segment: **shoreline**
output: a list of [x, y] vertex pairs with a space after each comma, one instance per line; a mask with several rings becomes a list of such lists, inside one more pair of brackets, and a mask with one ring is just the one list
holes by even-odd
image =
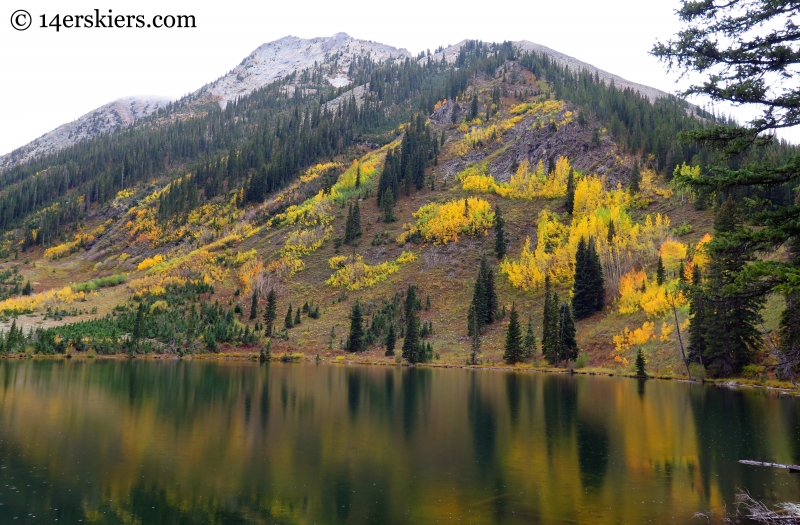
[[[650, 375], [644, 379], [628, 373], [617, 374], [609, 369], [576, 369], [543, 367], [527, 365], [520, 366], [506, 365], [472, 365], [448, 363], [429, 363], [411, 364], [406, 362], [348, 359], [341, 354], [335, 358], [309, 357], [304, 354], [286, 352], [282, 354], [273, 354], [267, 361], [287, 363], [322, 363], [332, 365], [363, 365], [432, 368], [455, 368], [475, 370], [530, 372], [616, 377], [629, 379], [675, 381], [693, 384], [707, 384], [719, 387], [740, 388], [748, 387], [776, 391], [782, 394], [800, 397], [800, 384], [793, 386], [789, 383], [773, 380], [760, 381], [742, 378], [734, 378], [691, 380], [685, 376]], [[0, 360], [37, 360], [68, 361], [73, 359], [80, 360], [148, 360], [157, 361], [161, 360], [210, 361], [260, 361], [259, 352], [221, 352], [214, 354], [142, 354], [131, 357], [127, 354], [78, 354], [74, 353], [51, 355], [28, 354], [0, 355]]]

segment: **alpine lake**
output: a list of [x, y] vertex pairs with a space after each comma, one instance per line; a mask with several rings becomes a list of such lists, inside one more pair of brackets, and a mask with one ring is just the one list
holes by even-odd
[[761, 388], [733, 388], [673, 381], [510, 371], [348, 365], [105, 359], [41, 360], [0, 360], [0, 524], [396, 524], [419, 523], [526, 524], [709, 523], [694, 513], [706, 513], [711, 523], [722, 523], [724, 512], [734, 510], [735, 495], [740, 488], [768, 504], [800, 500], [800, 476], [785, 470], [741, 465], [739, 459], [800, 464], [800, 398]]

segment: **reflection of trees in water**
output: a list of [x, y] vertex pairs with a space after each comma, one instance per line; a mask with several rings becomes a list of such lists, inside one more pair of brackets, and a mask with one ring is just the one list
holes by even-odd
[[483, 396], [477, 382], [476, 376], [478, 372], [472, 372], [468, 402], [468, 416], [473, 438], [475, 460], [480, 470], [484, 474], [495, 466], [495, 453], [497, 434], [497, 417], [496, 412], [490, 401]]
[[691, 385], [689, 397], [697, 435], [700, 474], [705, 494], [709, 494], [712, 481], [718, 486], [725, 503], [732, 504], [737, 488], [748, 488], [756, 499], [763, 499], [765, 492], [772, 492], [770, 488], [774, 480], [768, 469], [741, 466], [737, 463], [739, 459], [753, 459], [763, 461], [774, 461], [781, 458], [775, 458], [770, 450], [767, 435], [771, 430], [759, 413], [765, 400], [763, 392], [754, 392], [741, 389], [729, 389], [700, 385]]
[[585, 488], [595, 490], [601, 489], [608, 465], [609, 451], [609, 439], [605, 427], [585, 418], [579, 418], [577, 422], [577, 437], [578, 455], [581, 485]]
[[522, 379], [519, 373], [510, 372], [512, 373], [505, 373], [505, 384], [511, 424], [512, 428], [516, 431], [519, 419], [519, 412], [521, 397], [521, 387]]
[[577, 409], [577, 385], [573, 378], [558, 374], [548, 374], [543, 377], [543, 400], [545, 431], [548, 455], [552, 457], [553, 452], [557, 445], [562, 445], [570, 442], [574, 426]]
[[431, 382], [431, 376], [432, 370], [424, 368], [415, 367], [411, 367], [403, 371], [402, 382], [403, 409], [402, 416], [403, 434], [406, 440], [410, 440], [415, 432], [419, 420], [422, 416], [422, 409], [430, 398]]

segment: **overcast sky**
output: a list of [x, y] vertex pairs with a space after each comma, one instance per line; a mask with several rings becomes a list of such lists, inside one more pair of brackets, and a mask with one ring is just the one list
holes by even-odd
[[[265, 1], [169, 1], [105, 2], [77, 0], [4, 0], [0, 25], [0, 105], [0, 154], [6, 153], [99, 106], [124, 96], [153, 95], [176, 99], [225, 74], [260, 44], [288, 35], [311, 38], [343, 31], [356, 38], [378, 41], [413, 52], [459, 42], [465, 38], [495, 41], [526, 39], [557, 50], [636, 82], [674, 93], [678, 74], [670, 73], [648, 53], [656, 39], [669, 39], [680, 27], [674, 11], [681, 3], [677, 0], [531, 0], [525, 1], [495, 0], [491, 2], [411, 0], [379, 2], [361, 0]], [[95, 8], [123, 15], [195, 15], [196, 29], [60, 29], [39, 27], [43, 13], [48, 21], [55, 15], [93, 14]], [[25, 31], [14, 31], [9, 20], [16, 9], [26, 9], [33, 17], [33, 25]]]

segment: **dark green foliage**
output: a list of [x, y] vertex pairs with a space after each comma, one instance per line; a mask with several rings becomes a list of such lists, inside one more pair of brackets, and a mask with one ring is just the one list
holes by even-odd
[[527, 358], [531, 358], [535, 356], [536, 350], [536, 338], [533, 325], [532, 318], [529, 317], [527, 326], [527, 330], [523, 341], [524, 357]]
[[[800, 373], [800, 291], [790, 291], [785, 294], [786, 307], [781, 317], [780, 326], [780, 349], [778, 371], [780, 377], [794, 381]], [[800, 266], [800, 237], [795, 237], [789, 247], [789, 257], [796, 266]]]
[[513, 364], [522, 361], [525, 356], [523, 344], [524, 343], [518, 314], [515, 305], [512, 305], [506, 337], [503, 358], [506, 363]]
[[293, 317], [292, 313], [293, 311], [291, 303], [290, 303], [286, 314], [284, 322], [284, 326], [286, 329], [290, 329], [294, 327]]
[[704, 362], [711, 375], [722, 377], [739, 372], [743, 366], [750, 364], [755, 352], [761, 345], [762, 339], [759, 327], [762, 322], [760, 313], [765, 301], [764, 296], [745, 293], [736, 285], [736, 277], [753, 257], [752, 252], [733, 239], [740, 228], [741, 221], [737, 204], [730, 198], [718, 210], [714, 225], [714, 239], [706, 245], [711, 257], [704, 293], [708, 307], [705, 317], [705, 345]]
[[552, 289], [549, 274], [545, 279], [545, 291], [542, 328], [542, 353], [546, 360], [552, 364], [556, 363], [557, 355], [558, 333], [558, 297]]
[[295, 317], [293, 323], [294, 326], [297, 326], [301, 324], [301, 310], [298, 308], [295, 313]]
[[478, 98], [476, 93], [471, 100], [470, 111], [470, 120], [472, 120], [476, 118], [478, 114]]
[[634, 160], [629, 180], [629, 191], [632, 193], [636, 193], [640, 191], [641, 177], [641, 172], [638, 159]]
[[348, 207], [344, 236], [344, 244], [352, 244], [356, 239], [362, 235], [360, 215], [360, 209], [358, 201], [357, 199], [354, 207], [351, 203]]
[[504, 231], [505, 222], [502, 216], [501, 208], [498, 204], [495, 208], [495, 223], [494, 227], [495, 231], [495, 255], [498, 260], [502, 260], [506, 254], [508, 242], [505, 235], [505, 229]]
[[350, 319], [351, 320], [350, 331], [348, 338], [347, 350], [350, 352], [361, 352], [365, 347], [364, 340], [363, 315], [360, 303], [356, 302], [351, 310]]
[[386, 333], [385, 344], [386, 351], [385, 352], [385, 356], [394, 356], [395, 354], [394, 350], [396, 345], [397, 335], [396, 330], [393, 323], [390, 323]]
[[418, 190], [423, 189], [425, 178], [425, 168], [433, 162], [438, 153], [438, 140], [431, 136], [430, 129], [423, 114], [417, 114], [411, 121], [406, 128], [402, 143], [400, 147], [400, 173], [406, 188], [406, 193], [410, 192], [411, 183]]
[[610, 246], [613, 245], [614, 239], [616, 235], [615, 226], [613, 220], [609, 220], [607, 239], [607, 241]]
[[23, 288], [21, 292], [23, 296], [27, 296], [31, 295], [32, 291], [32, 287], [30, 281], [28, 280]]
[[[762, 339], [756, 328], [760, 322], [759, 311], [765, 297], [776, 290], [784, 294], [786, 301], [785, 321], [796, 317], [796, 297], [800, 292], [800, 259], [791, 257], [781, 260], [756, 256], [771, 253], [785, 245], [796, 246], [800, 235], [800, 202], [794, 193], [800, 185], [800, 155], [797, 148], [778, 141], [774, 131], [800, 125], [800, 98], [797, 43], [800, 32], [794, 20], [797, 9], [793, 3], [754, 0], [744, 2], [687, 2], [677, 11], [684, 26], [674, 39], [654, 46], [652, 53], [672, 68], [701, 75], [698, 83], [690, 86], [684, 93], [705, 95], [715, 102], [729, 102], [762, 111], [759, 115], [745, 125], [733, 124], [711, 126], [683, 134], [685, 141], [705, 146], [717, 154], [712, 165], [703, 167], [700, 178], [680, 173], [677, 182], [691, 188], [702, 199], [713, 193], [730, 197], [718, 212], [715, 228], [719, 233], [708, 246], [712, 257], [704, 288], [708, 303], [705, 363], [713, 375], [733, 374], [749, 361]], [[796, 340], [789, 332], [781, 336], [782, 353], [797, 353]], [[746, 204], [741, 211], [748, 227], [732, 212], [735, 200]], [[792, 377], [791, 367], [782, 358], [781, 372]]]
[[[493, 271], [489, 266], [485, 256], [482, 256], [477, 278], [474, 285], [472, 302], [471, 303], [477, 319], [480, 331], [484, 325], [490, 324], [497, 319], [498, 311], [498, 300], [496, 292]], [[472, 333], [472, 319], [468, 316], [467, 325], [468, 333]]]
[[637, 351], [635, 362], [636, 372], [637, 377], [642, 378], [647, 378], [646, 369], [646, 364], [641, 346]]
[[[559, 312], [558, 318], [556, 348], [555, 357], [557, 362], [574, 360], [577, 358], [579, 351], [575, 337], [576, 331], [570, 306], [566, 303], [562, 303]], [[556, 302], [558, 296], [554, 294]]]
[[256, 289], [254, 289], [251, 300], [251, 307], [249, 315], [249, 320], [253, 320], [256, 319], [258, 311], [258, 294]]
[[277, 296], [274, 289], [270, 289], [267, 298], [267, 303], [263, 318], [265, 323], [265, 336], [272, 336], [275, 321], [277, 317]]
[[657, 261], [656, 276], [656, 280], [658, 287], [664, 284], [666, 276], [665, 270], [662, 258], [659, 254]]
[[601, 264], [596, 249], [595, 239], [590, 239], [587, 244], [585, 239], [581, 238], [577, 247], [573, 294], [573, 306], [576, 318], [581, 319], [589, 316], [594, 312], [602, 310], [605, 304], [605, 296], [604, 281]]
[[698, 362], [703, 363], [703, 356], [706, 350], [705, 339], [705, 333], [707, 329], [705, 320], [708, 307], [703, 289], [702, 270], [695, 264], [692, 277], [692, 284], [689, 294], [689, 316], [690, 320], [688, 340], [688, 360], [691, 362]]
[[567, 188], [565, 206], [567, 213], [572, 214], [574, 208], [575, 186], [574, 170], [571, 167], [568, 175]]

